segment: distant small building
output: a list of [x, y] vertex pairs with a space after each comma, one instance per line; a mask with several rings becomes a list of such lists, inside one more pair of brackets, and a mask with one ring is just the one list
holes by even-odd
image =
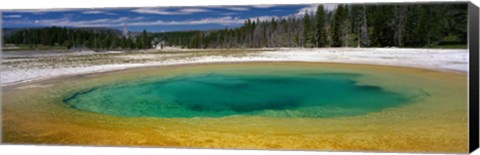
[[165, 44], [165, 42], [163, 41], [161, 41], [155, 44], [155, 49], [163, 50], [162, 49], [164, 48]]

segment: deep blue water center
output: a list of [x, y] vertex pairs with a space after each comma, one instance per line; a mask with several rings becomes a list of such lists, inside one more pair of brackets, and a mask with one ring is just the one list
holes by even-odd
[[241, 75], [234, 75], [215, 73], [208, 74], [184, 75], [166, 79], [151, 80], [147, 82], [138, 82], [100, 87], [77, 93], [63, 101], [74, 108], [87, 111], [120, 116], [143, 117], [183, 118], [198, 117], [219, 117], [235, 115], [255, 115], [275, 117], [332, 117], [362, 115], [367, 113], [380, 111], [386, 108], [399, 106], [411, 100], [404, 95], [386, 91], [380, 87], [376, 86], [357, 85], [355, 79], [361, 74], [344, 74], [332, 73], [310, 74], [280, 75], [245, 74]]

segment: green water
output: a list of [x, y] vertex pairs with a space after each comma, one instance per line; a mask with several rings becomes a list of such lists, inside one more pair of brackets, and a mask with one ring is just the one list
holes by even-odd
[[183, 75], [166, 79], [151, 80], [147, 82], [138, 82], [100, 87], [77, 93], [63, 101], [74, 108], [86, 111], [119, 116], [142, 117], [184, 118], [197, 117], [219, 117], [235, 115], [256, 115], [274, 117], [332, 117], [362, 115], [372, 112], [377, 112], [387, 108], [396, 107], [409, 102], [411, 98], [401, 94], [386, 91], [380, 87], [374, 86], [356, 85], [355, 79], [363, 75], [357, 74], [340, 74], [334, 73], [279, 75], [257, 74], [237, 75], [217, 73]]

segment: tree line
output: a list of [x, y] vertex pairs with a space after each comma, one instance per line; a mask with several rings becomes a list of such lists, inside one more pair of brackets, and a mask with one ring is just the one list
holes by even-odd
[[467, 45], [467, 3], [443, 3], [439, 4], [340, 4], [333, 10], [326, 10], [323, 5], [318, 5], [316, 12], [306, 12], [301, 16], [292, 16], [280, 18], [272, 18], [268, 20], [252, 19], [247, 19], [242, 26], [234, 28], [227, 28], [220, 30], [149, 33], [145, 31], [134, 36], [126, 36], [110, 31], [98, 31], [60, 27], [54, 27], [31, 29], [24, 29], [4, 38], [5, 43], [26, 45], [33, 47], [38, 45], [53, 46], [62, 46], [72, 49], [82, 48], [95, 49], [146, 49], [151, 48], [160, 43], [166, 46], [176, 46], [184, 48], [251, 48], [274, 47], [307, 47], [311, 48], [320, 47], [426, 47], [447, 44]]
[[148, 33], [144, 30], [141, 34], [134, 37], [124, 36], [112, 30], [81, 29], [77, 28], [55, 27], [47, 27], [45, 28], [33, 28], [23, 29], [9, 36], [4, 36], [4, 42], [8, 44], [28, 45], [32, 49], [40, 45], [47, 46], [61, 46], [70, 49], [96, 49], [100, 50], [105, 49], [105, 50], [116, 49], [145, 49], [152, 48], [151, 44], [152, 40]]
[[442, 4], [411, 4], [383, 5], [341, 4], [337, 6], [335, 10], [326, 10], [323, 5], [318, 5], [317, 12], [307, 12], [301, 17], [293, 16], [268, 20], [246, 20], [242, 27], [213, 31], [201, 31], [187, 32], [192, 36], [172, 39], [165, 37], [166, 42], [178, 46], [189, 48], [248, 48], [271, 47], [425, 47], [446, 44], [467, 44], [467, 5], [460, 3]]

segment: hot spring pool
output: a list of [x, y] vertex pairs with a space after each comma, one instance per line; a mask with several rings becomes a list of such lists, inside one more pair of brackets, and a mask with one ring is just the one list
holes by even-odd
[[234, 115], [256, 115], [274, 117], [301, 117], [322, 118], [359, 115], [380, 111], [387, 108], [400, 106], [410, 102], [413, 98], [403, 94], [387, 91], [378, 86], [366, 85], [358, 85], [356, 79], [363, 74], [333, 73], [302, 73], [274, 75], [257, 73], [247, 74], [230, 74], [210, 72], [190, 75], [177, 76], [164, 79], [154, 79], [147, 82], [142, 81], [125, 84], [116, 84], [99, 87], [76, 93], [63, 101], [75, 109], [93, 112], [121, 116], [179, 118], [202, 117], [220, 117]]
[[136, 68], [109, 72], [68, 76], [2, 87], [2, 142], [23, 144], [27, 143], [117, 146], [140, 146], [220, 148], [322, 150], [367, 150], [437, 152], [466, 152], [468, 148], [468, 137], [467, 76], [463, 73], [455, 73], [400, 67], [367, 65], [301, 62], [244, 62], [236, 63], [199, 64]]

